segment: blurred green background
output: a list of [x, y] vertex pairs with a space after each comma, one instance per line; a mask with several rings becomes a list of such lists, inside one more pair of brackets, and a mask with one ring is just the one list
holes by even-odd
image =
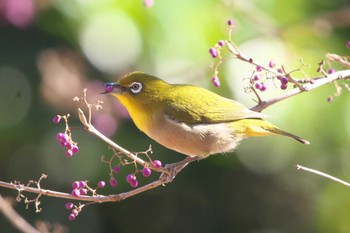
[[[139, 70], [155, 74], [169, 82], [200, 85], [223, 95], [240, 101], [249, 107], [254, 105], [254, 96], [243, 92], [243, 78], [251, 77], [252, 67], [235, 60], [228, 60], [220, 69], [221, 88], [214, 88], [210, 81], [213, 71], [209, 66], [213, 61], [207, 50], [220, 40], [227, 38], [227, 19], [232, 18], [236, 24], [232, 38], [246, 55], [265, 65], [271, 60], [284, 65], [287, 71], [297, 68], [299, 57], [312, 66], [303, 70], [311, 76], [316, 75], [317, 64], [329, 52], [344, 55], [350, 54], [344, 43], [350, 39], [350, 6], [347, 0], [296, 0], [292, 1], [272, 0], [244, 1], [240, 0], [176, 1], [155, 0], [152, 6], [152, 1], [82, 0], [0, 0], [0, 180], [6, 181], [38, 179], [43, 172], [49, 176], [42, 183], [41, 187], [69, 193], [73, 180], [89, 180], [92, 187], [100, 180], [108, 180], [108, 166], [100, 162], [101, 155], [108, 157], [112, 155], [106, 144], [85, 132], [77, 119], [77, 103], [71, 101], [73, 97], [82, 95], [82, 90], [88, 87], [88, 101], [104, 100], [104, 109], [93, 114], [93, 122], [100, 130], [130, 151], [145, 151], [151, 143], [154, 153], [151, 157], [167, 163], [181, 160], [184, 156], [163, 148], [138, 131], [115, 99], [100, 95], [102, 82], [111, 81], [130, 71]], [[269, 120], [284, 129], [309, 140], [311, 145], [305, 146], [283, 137], [254, 138], [245, 140], [234, 153], [213, 156], [203, 161], [189, 165], [171, 184], [144, 193], [118, 203], [97, 204], [85, 207], [74, 222], [70, 222], [64, 205], [66, 200], [47, 197], [41, 197], [42, 213], [36, 213], [32, 204], [27, 211], [23, 203], [16, 204], [15, 208], [30, 224], [37, 225], [46, 222], [59, 232], [237, 232], [262, 233], [350, 232], [350, 189], [324, 178], [296, 170], [296, 163], [329, 173], [345, 180], [350, 180], [350, 99], [346, 92], [329, 104], [325, 99], [336, 91], [333, 84], [282, 102], [271, 107], [265, 113], [271, 116]], [[74, 139], [79, 143], [80, 151], [74, 158], [67, 159], [55, 138], [56, 133], [64, 131], [64, 124], [54, 125], [51, 120], [54, 115], [70, 113]], [[102, 195], [130, 190], [123, 177], [133, 168], [122, 168], [118, 187], [101, 190]], [[4, 217], [0, 214], [0, 232], [17, 232]], [[0, 187], [0, 195], [15, 197], [18, 193]], [[141, 185], [158, 177], [154, 175], [147, 179], [140, 179]], [[279, 93], [272, 90], [263, 97], [273, 96]]]

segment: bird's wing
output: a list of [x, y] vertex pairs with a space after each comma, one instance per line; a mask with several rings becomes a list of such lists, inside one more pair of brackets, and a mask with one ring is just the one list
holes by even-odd
[[206, 123], [217, 123], [228, 122], [248, 118], [261, 118], [265, 116], [263, 114], [249, 110], [244, 106], [237, 102], [220, 96], [212, 92], [202, 88], [194, 86], [182, 85], [176, 85], [169, 94], [169, 98], [165, 102], [165, 114], [172, 119], [190, 125]]

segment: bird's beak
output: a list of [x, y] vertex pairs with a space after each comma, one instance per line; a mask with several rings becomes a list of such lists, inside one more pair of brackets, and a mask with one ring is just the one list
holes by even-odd
[[125, 88], [121, 86], [117, 83], [106, 83], [102, 84], [104, 85], [104, 92], [100, 93], [102, 94], [113, 93], [120, 94], [124, 92], [125, 90]]

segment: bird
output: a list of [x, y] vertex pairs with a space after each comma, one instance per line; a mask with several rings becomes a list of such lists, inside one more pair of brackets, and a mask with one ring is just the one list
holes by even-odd
[[269, 122], [263, 119], [267, 116], [259, 112], [252, 111], [240, 103], [230, 99], [221, 96], [204, 88], [192, 85], [182, 84], [171, 84], [153, 75], [138, 71], [125, 74], [119, 81], [111, 83], [105, 83], [104, 88], [105, 92], [114, 96], [124, 105], [138, 129], [160, 144], [170, 149], [190, 157], [206, 158], [210, 155], [229, 152], [233, 151], [239, 144], [242, 139], [254, 136], [265, 136], [274, 134], [289, 137], [303, 144], [309, 144], [308, 141], [281, 129]]

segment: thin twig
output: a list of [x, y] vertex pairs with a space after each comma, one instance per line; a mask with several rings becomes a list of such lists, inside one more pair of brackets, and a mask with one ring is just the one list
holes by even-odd
[[350, 183], [347, 182], [335, 177], [323, 172], [313, 169], [299, 165], [296, 165], [298, 170], [301, 170], [313, 173], [324, 177], [330, 179], [334, 181], [342, 184], [346, 186], [350, 187]]

